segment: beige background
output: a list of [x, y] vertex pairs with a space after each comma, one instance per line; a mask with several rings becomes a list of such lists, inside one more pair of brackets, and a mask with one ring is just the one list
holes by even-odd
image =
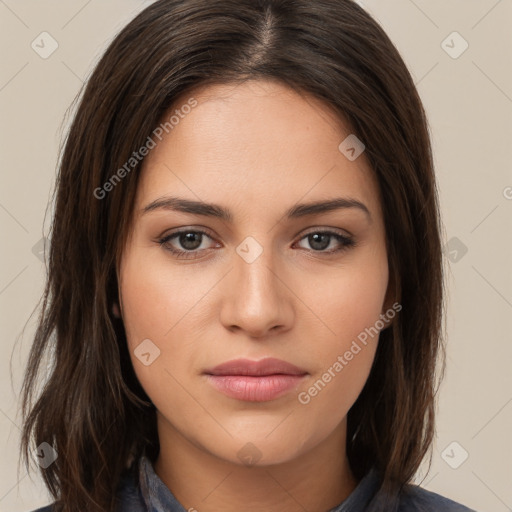
[[[512, 296], [512, 43], [510, 33], [512, 22], [512, 0], [363, 0], [364, 7], [378, 19], [402, 54], [417, 83], [430, 120], [445, 225], [446, 259], [450, 272], [447, 373], [439, 401], [438, 432], [431, 471], [424, 470], [415, 479], [425, 487], [480, 511], [501, 512], [512, 510], [512, 346], [511, 342]], [[54, 181], [59, 143], [67, 125], [64, 114], [107, 43], [137, 12], [152, 2], [131, 0], [80, 0], [56, 1], [0, 0], [0, 36], [2, 63], [0, 70], [1, 147], [0, 202], [1, 253], [0, 268], [0, 313], [1, 317], [0, 400], [0, 511], [18, 512], [31, 510], [50, 501], [37, 473], [17, 472], [19, 431], [18, 392], [34, 325], [34, 318], [27, 326], [23, 337], [20, 333], [42, 292], [45, 272], [38, 245], [49, 224], [50, 206], [43, 231], [43, 220]], [[44, 60], [30, 45], [45, 30], [59, 43], [56, 51]], [[466, 40], [469, 46], [459, 57]]]

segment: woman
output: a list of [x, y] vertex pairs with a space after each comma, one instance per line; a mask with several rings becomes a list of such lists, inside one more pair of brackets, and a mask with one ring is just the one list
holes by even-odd
[[[412, 79], [397, 51], [378, 24], [354, 2], [346, 0], [158, 0], [143, 11], [112, 42], [85, 87], [60, 162], [45, 300], [23, 387], [23, 457], [27, 465], [32, 447], [55, 503], [42, 511], [219, 511], [470, 510], [453, 501], [409, 484], [433, 441], [436, 362], [442, 351], [443, 278], [437, 193], [426, 117]], [[52, 367], [41, 394], [33, 401], [42, 355], [51, 350]]]

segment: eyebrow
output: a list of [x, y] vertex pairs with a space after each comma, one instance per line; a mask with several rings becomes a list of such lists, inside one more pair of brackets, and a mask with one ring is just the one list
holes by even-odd
[[[172, 211], [176, 211], [221, 219], [227, 222], [233, 222], [234, 216], [230, 210], [216, 204], [169, 196], [164, 196], [153, 201], [142, 208], [141, 213], [143, 215], [149, 212], [161, 209]], [[294, 205], [285, 212], [284, 217], [290, 219], [294, 219], [312, 215], [319, 214], [341, 209], [358, 209], [365, 213], [371, 223], [372, 217], [369, 210], [363, 202], [352, 198], [334, 198], [332, 199]]]

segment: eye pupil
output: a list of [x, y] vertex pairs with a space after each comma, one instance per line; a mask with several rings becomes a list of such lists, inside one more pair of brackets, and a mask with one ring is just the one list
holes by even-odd
[[[184, 233], [180, 235], [179, 239], [181, 246], [189, 250], [194, 250], [198, 248], [201, 244], [201, 233], [187, 232], [189, 233]], [[199, 240], [199, 243], [196, 242]], [[194, 238], [196, 239], [194, 242]]]
[[[312, 248], [318, 250], [323, 250], [327, 247], [328, 247], [330, 239], [330, 234], [320, 233], [309, 234], [309, 241], [311, 245]], [[321, 241], [323, 238], [323, 242]], [[324, 242], [326, 241], [327, 243]]]

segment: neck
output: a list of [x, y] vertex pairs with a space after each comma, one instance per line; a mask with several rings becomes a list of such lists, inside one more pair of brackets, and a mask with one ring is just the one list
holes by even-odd
[[220, 458], [187, 440], [158, 414], [158, 427], [160, 443], [160, 452], [154, 466], [155, 472], [186, 510], [205, 512], [223, 511], [228, 512], [243, 511], [254, 512], [264, 510], [270, 512], [302, 512], [306, 510], [328, 511], [343, 502], [358, 484], [351, 472], [345, 452], [346, 420], [341, 423], [329, 437], [308, 451], [295, 458], [279, 464], [249, 466]]

